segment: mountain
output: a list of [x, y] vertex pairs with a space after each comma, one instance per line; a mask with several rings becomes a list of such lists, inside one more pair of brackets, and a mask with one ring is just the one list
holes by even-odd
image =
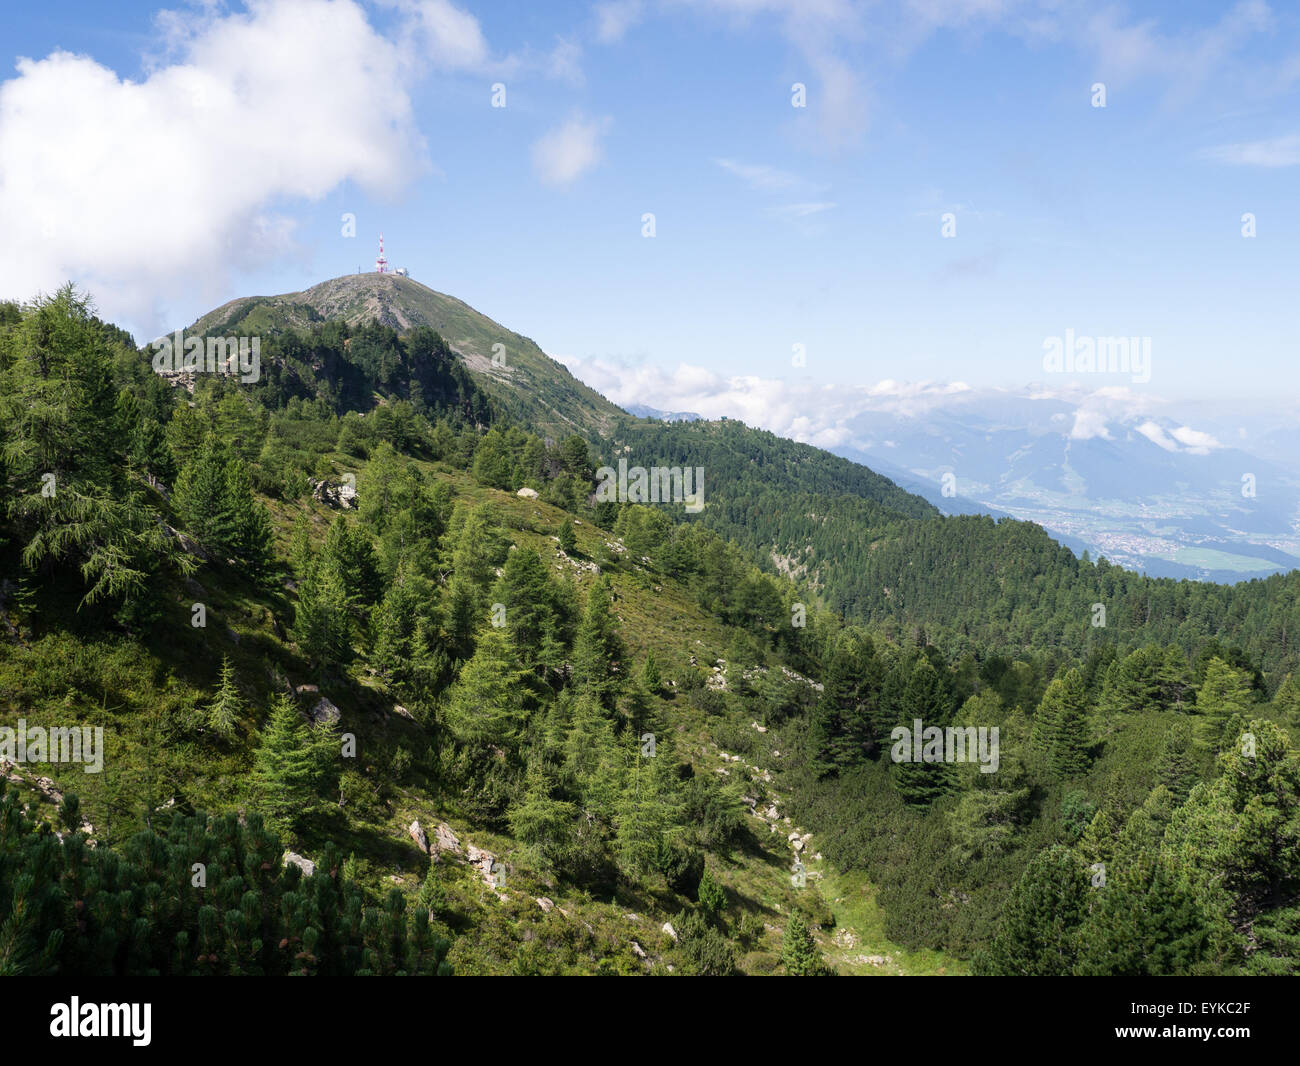
[[229, 302], [200, 317], [185, 332], [206, 335], [264, 336], [305, 329], [325, 321], [340, 321], [354, 327], [372, 322], [403, 332], [424, 325], [436, 330], [472, 371], [482, 387], [511, 418], [528, 423], [557, 439], [576, 432], [588, 437], [607, 433], [622, 411], [591, 388], [574, 378], [564, 366], [545, 355], [532, 340], [506, 328], [459, 300], [404, 276], [369, 273], [340, 276], [299, 292], [273, 296], [242, 297]]
[[[250, 385], [219, 373], [165, 380], [70, 287], [25, 307], [0, 307], [0, 491], [0, 653], [0, 899], [0, 970], [36, 974], [550, 974], [1071, 973], [1295, 973], [1300, 867], [1283, 842], [1300, 834], [1300, 573], [1231, 586], [1150, 578], [1077, 558], [1031, 522], [946, 515], [863, 465], [729, 420], [664, 423], [619, 416], [607, 437], [552, 442], [465, 393], [468, 370], [427, 330], [321, 321], [266, 346], [297, 375]], [[702, 509], [596, 498], [596, 465], [613, 460], [704, 468]], [[905, 753], [892, 743], [920, 719], [947, 737], [948, 753]], [[1135, 951], [1123, 932], [1138, 926], [1177, 952]], [[1112, 868], [1114, 888], [1087, 884], [1092, 863]], [[40, 731], [41, 757], [13, 737]]]
[[696, 421], [703, 417], [696, 412], [675, 412], [665, 411], [643, 404], [627, 404], [625, 408], [628, 412], [640, 418], [651, 419], [661, 421]]
[[923, 412], [866, 411], [845, 422], [851, 441], [833, 450], [885, 473], [950, 513], [984, 512], [1037, 522], [1065, 544], [1151, 575], [1232, 582], [1300, 567], [1300, 468], [1284, 458], [1282, 430], [1248, 450], [1220, 441], [1238, 438], [1229, 418], [1213, 433], [1170, 415], [1098, 410], [1071, 398], [971, 391]]
[[[1130, 647], [1149, 633], [1192, 649], [1201, 627], [1186, 616], [1190, 594], [1177, 583], [1155, 584], [1141, 576], [1225, 580], [1291, 570], [1289, 552], [1266, 541], [1249, 549], [1248, 518], [1259, 531], [1278, 525], [1286, 512], [1285, 479], [1275, 463], [1252, 462], [1268, 490], [1252, 517], [1226, 497], [1223, 481], [1242, 457], [1218, 445], [1205, 449], [1178, 424], [1158, 433], [1153, 418], [1126, 429], [1123, 417], [1089, 418], [1083, 405], [1061, 397], [958, 391], [940, 409], [860, 411], [851, 425], [853, 443], [829, 452], [730, 420], [661, 421], [633, 417], [583, 385], [533, 345], [454, 298], [401, 277], [355, 274], [288, 296], [238, 299], [197, 320], [195, 330], [226, 334], [257, 330], [281, 339], [339, 324], [351, 329], [441, 327], [478, 388], [490, 395], [508, 420], [554, 439], [575, 429], [590, 441], [598, 464], [703, 469], [703, 508], [693, 515], [670, 511], [677, 521], [700, 523], [743, 548], [758, 567], [795, 577], [811, 597], [853, 622], [921, 628], [938, 640], [976, 638], [986, 649], [1012, 652], [1043, 636], [1081, 653], [1094, 639], [1075, 623], [1099, 600], [1111, 604], [1111, 637]], [[365, 394], [386, 388], [368, 371], [361, 389], [339, 391], [353, 361], [377, 361], [363, 346], [321, 337], [330, 357], [296, 384], [296, 395], [328, 394], [340, 414]], [[1260, 605], [1262, 624], [1251, 625], [1250, 650], [1268, 664], [1291, 662], [1292, 649], [1266, 636], [1274, 625], [1286, 634], [1285, 608]], [[528, 372], [509, 376], [477, 353], [507, 342], [528, 355]], [[1254, 581], [1233, 593], [1237, 605], [1277, 598], [1277, 589]], [[1230, 598], [1216, 585], [1206, 590], [1207, 611], [1225, 620]], [[1102, 570], [1079, 564], [1084, 552], [1130, 568]], [[1153, 602], [1167, 608], [1151, 618]]]

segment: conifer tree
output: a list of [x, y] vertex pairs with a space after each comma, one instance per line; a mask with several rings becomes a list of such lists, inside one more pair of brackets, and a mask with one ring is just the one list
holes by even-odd
[[1008, 976], [1063, 976], [1073, 972], [1077, 955], [1079, 930], [1085, 916], [1088, 885], [1083, 865], [1067, 847], [1055, 845], [1040, 853], [1028, 866], [1006, 902], [997, 932], [987, 950], [975, 960], [974, 971], [977, 975]]
[[293, 634], [304, 654], [318, 668], [326, 671], [344, 668], [353, 658], [352, 637], [353, 626], [346, 585], [335, 559], [323, 556], [316, 560], [307, 576], [300, 582]]
[[794, 976], [827, 976], [829, 971], [803, 916], [797, 911], [791, 911], [783, 936], [781, 959], [787, 975]]
[[[955, 787], [954, 768], [943, 759], [944, 753], [940, 751], [938, 760], [925, 757], [922, 737], [913, 735], [909, 757], [895, 762], [892, 769], [895, 786], [909, 806], [925, 810]], [[942, 728], [948, 717], [945, 692], [937, 673], [926, 657], [919, 657], [914, 665], [901, 699], [901, 726], [915, 734], [915, 721], [921, 721], [923, 733], [932, 727]]]
[[496, 746], [511, 751], [518, 743], [525, 716], [521, 696], [520, 674], [514, 649], [506, 633], [501, 630], [488, 627], [481, 632], [474, 655], [464, 666], [457, 680], [448, 691], [445, 709], [446, 721], [454, 736], [462, 743], [483, 747]]
[[220, 679], [217, 692], [207, 711], [208, 723], [217, 734], [223, 737], [231, 736], [240, 717], [243, 713], [245, 705], [236, 683], [233, 669], [228, 656], [223, 655]]
[[560, 546], [566, 553], [572, 555], [577, 549], [577, 538], [572, 520], [567, 514], [558, 532], [558, 538]]
[[320, 800], [318, 791], [325, 777], [321, 748], [315, 744], [301, 715], [289, 697], [282, 694], [276, 698], [254, 759], [252, 783], [259, 800], [259, 808], [271, 828], [280, 833], [289, 834], [296, 832], [306, 817], [318, 808]]
[[1043, 697], [1035, 717], [1035, 741], [1045, 754], [1048, 767], [1055, 777], [1064, 778], [1085, 772], [1091, 764], [1085, 689], [1081, 675], [1077, 669], [1071, 669], [1063, 675], [1053, 679]]
[[588, 595], [586, 612], [578, 629], [573, 651], [573, 677], [575, 686], [581, 691], [591, 691], [606, 706], [612, 708], [613, 697], [620, 685], [619, 669], [624, 655], [624, 649], [611, 608], [611, 590], [608, 578], [602, 575], [593, 585]]

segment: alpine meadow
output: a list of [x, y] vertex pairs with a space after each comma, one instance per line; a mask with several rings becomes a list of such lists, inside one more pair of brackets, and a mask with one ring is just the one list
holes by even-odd
[[[57, 0], [8, 16], [0, 102], [0, 976], [47, 977], [33, 1034], [167, 1045], [167, 1023], [199, 1031], [176, 976], [873, 976], [1198, 978], [1188, 984], [1074, 983], [1053, 1017], [1081, 1038], [1252, 1039], [1267, 1030], [1267, 976], [1300, 976], [1300, 397], [1292, 354], [1300, 12], [1280, 4], [742, 0], [471, 3], [461, 0], [263, 0], [156, 7]], [[942, 984], [940, 1010], [1004, 1011], [1003, 986], [977, 980]], [[273, 997], [234, 992], [215, 1001], [270, 1019]], [[294, 1002], [342, 1009], [352, 984]], [[914, 1010], [897, 990], [874, 1005]]]

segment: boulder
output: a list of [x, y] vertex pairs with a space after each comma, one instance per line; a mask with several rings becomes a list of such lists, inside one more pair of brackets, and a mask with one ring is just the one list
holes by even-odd
[[298, 854], [291, 851], [285, 851], [282, 861], [284, 866], [294, 865], [300, 868], [303, 872], [304, 876], [309, 877], [313, 875], [315, 871], [315, 863]]
[[556, 907], [553, 901], [547, 897], [540, 897], [535, 900], [544, 913], [549, 913]]
[[487, 885], [495, 885], [495, 880], [493, 869], [496, 859], [495, 854], [469, 844], [466, 851], [468, 862], [473, 866], [477, 868]]
[[673, 925], [669, 922], [665, 922], [661, 930], [670, 937], [673, 941], [677, 941], [678, 935]]
[[429, 843], [425, 832], [417, 818], [408, 828], [408, 833], [424, 853], [429, 853]]
[[312, 708], [308, 713], [314, 724], [336, 723], [340, 720], [341, 714], [340, 710], [327, 698], [322, 697]]
[[438, 852], [446, 851], [456, 855], [460, 853], [460, 843], [456, 835], [446, 823], [440, 823], [435, 827], [434, 834], [433, 851]]
[[527, 499], [537, 499], [539, 495], [536, 490], [528, 487], [523, 487], [517, 491], [516, 496]]

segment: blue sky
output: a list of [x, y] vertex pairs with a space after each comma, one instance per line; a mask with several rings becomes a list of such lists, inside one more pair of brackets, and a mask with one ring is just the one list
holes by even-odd
[[[290, 291], [372, 264], [381, 229], [391, 262], [525, 334], [619, 400], [689, 408], [700, 374], [812, 387], [931, 381], [1018, 388], [1043, 379], [1043, 339], [1064, 334], [1151, 337], [1151, 381], [1096, 374], [1084, 383], [1251, 406], [1296, 400], [1295, 291], [1300, 241], [1300, 14], [1293, 5], [1182, 3], [1115, 5], [968, 0], [857, 4], [844, 0], [650, 0], [615, 3], [269, 2], [173, 8], [51, 0], [7, 13], [0, 102], [0, 296], [26, 297], [69, 276], [93, 289], [102, 310], [143, 338], [239, 295]], [[357, 216], [357, 237], [340, 235], [343, 213]], [[492, 84], [506, 85], [506, 107], [491, 107]], [[794, 82], [806, 84], [807, 107], [792, 107]], [[1106, 84], [1106, 107], [1091, 106], [1095, 82]], [[642, 237], [643, 213], [655, 214], [656, 236]], [[1244, 213], [1255, 215], [1257, 236], [1242, 237]], [[941, 236], [944, 213], [955, 216], [956, 236]], [[804, 345], [806, 366], [792, 367], [793, 345]]]

